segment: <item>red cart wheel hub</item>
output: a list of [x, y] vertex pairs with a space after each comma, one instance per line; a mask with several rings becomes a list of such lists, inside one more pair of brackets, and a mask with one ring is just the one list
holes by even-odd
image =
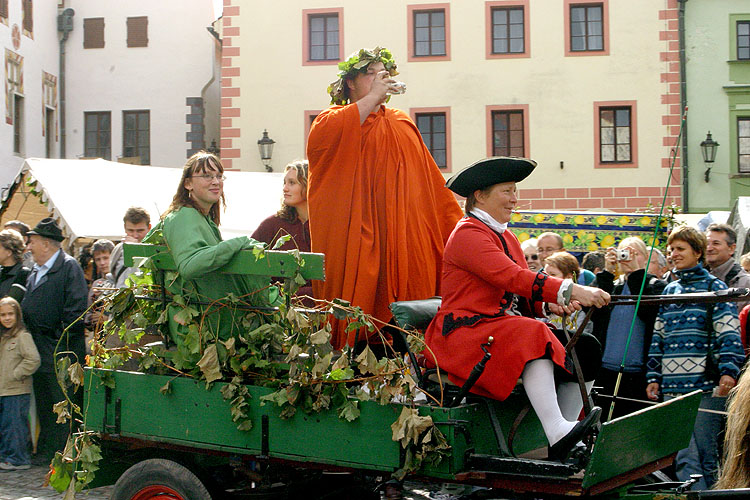
[[174, 490], [164, 485], [152, 485], [145, 487], [133, 495], [131, 500], [185, 500], [181, 495]]

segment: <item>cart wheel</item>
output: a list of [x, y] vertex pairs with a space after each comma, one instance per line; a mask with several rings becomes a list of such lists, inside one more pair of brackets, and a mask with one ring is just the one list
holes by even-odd
[[185, 467], [173, 461], [162, 459], [148, 459], [132, 466], [119, 478], [114, 487], [110, 500], [211, 500], [211, 496], [198, 477]]

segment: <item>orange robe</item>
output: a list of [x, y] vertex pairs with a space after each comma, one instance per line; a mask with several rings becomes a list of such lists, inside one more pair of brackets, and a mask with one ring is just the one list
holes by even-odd
[[[356, 103], [345, 106], [334, 106], [322, 112], [311, 126], [307, 149], [309, 164], [308, 199], [312, 251], [326, 253], [326, 281], [313, 281], [315, 297], [328, 299], [341, 298], [384, 321], [390, 320], [389, 303], [396, 300], [410, 300], [427, 298], [438, 293], [443, 249], [449, 235], [462, 214], [454, 195], [444, 186], [445, 181], [423, 141], [416, 126], [405, 112], [382, 106], [361, 124], [358, 107]], [[332, 342], [335, 348], [353, 344], [356, 332], [344, 332], [343, 325], [335, 324]]]

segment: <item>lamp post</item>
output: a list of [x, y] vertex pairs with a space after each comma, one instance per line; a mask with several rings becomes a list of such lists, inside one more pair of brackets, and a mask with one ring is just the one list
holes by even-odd
[[275, 142], [273, 139], [269, 138], [267, 130], [263, 130], [263, 135], [261, 139], [257, 141], [260, 154], [262, 162], [268, 172], [272, 172], [271, 161], [272, 157], [273, 149]]
[[719, 143], [713, 140], [710, 131], [707, 134], [706, 139], [700, 143], [701, 150], [704, 162], [707, 166], [705, 173], [705, 182], [709, 182], [710, 176], [710, 172], [713, 164], [715, 160], [717, 150]]

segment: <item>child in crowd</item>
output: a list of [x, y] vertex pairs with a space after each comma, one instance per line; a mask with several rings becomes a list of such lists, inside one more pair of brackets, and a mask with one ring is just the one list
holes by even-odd
[[[579, 263], [576, 258], [571, 254], [562, 250], [561, 252], [556, 252], [546, 258], [544, 270], [550, 276], [562, 279], [571, 279], [576, 284], [580, 271]], [[567, 331], [573, 333], [579, 328], [585, 318], [586, 312], [582, 310], [578, 310], [571, 315], [567, 316], [565, 327]], [[548, 318], [551, 325], [558, 329], [563, 329], [563, 318], [554, 314], [550, 314]], [[590, 321], [585, 328], [583, 333], [590, 333], [593, 329], [593, 325]]]
[[28, 417], [32, 384], [32, 375], [40, 366], [40, 357], [32, 337], [24, 327], [20, 305], [16, 300], [10, 297], [0, 298], [0, 470], [22, 470], [30, 468]]
[[750, 272], [750, 252], [743, 254], [740, 259], [740, 264], [742, 267], [746, 272]]

